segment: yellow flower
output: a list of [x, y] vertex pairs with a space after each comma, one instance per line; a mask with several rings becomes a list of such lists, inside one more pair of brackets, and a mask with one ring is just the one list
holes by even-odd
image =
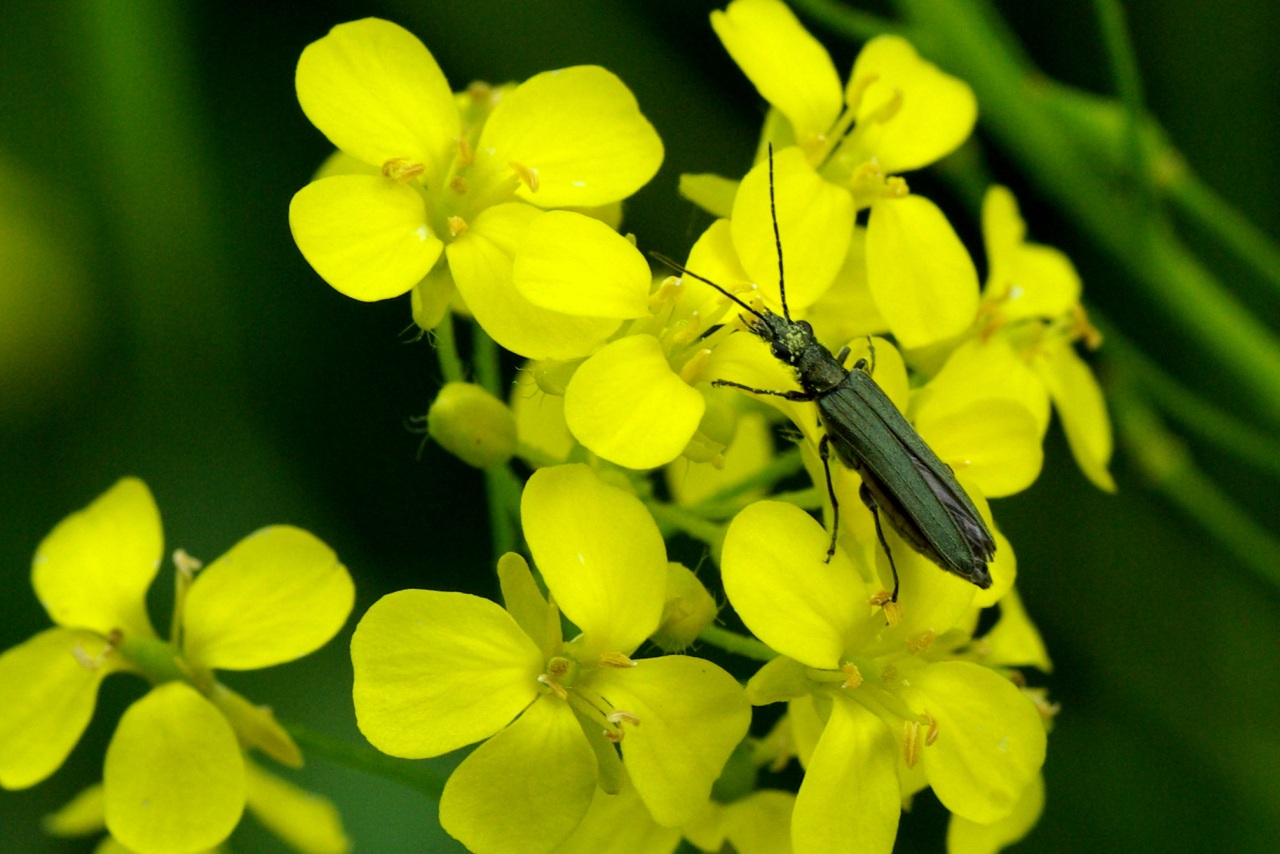
[[[853, 209], [870, 208], [865, 243], [866, 287], [878, 313], [904, 348], [915, 349], [960, 335], [972, 320], [978, 299], [978, 281], [968, 256], [942, 212], [930, 200], [908, 194], [905, 182], [891, 174], [921, 168], [950, 153], [968, 137], [976, 118], [976, 103], [971, 88], [922, 59], [908, 42], [897, 36], [879, 36], [863, 46], [844, 88], [829, 56], [780, 0], [735, 0], [722, 12], [712, 12], [712, 25], [731, 56], [773, 108], [763, 134], [781, 156], [793, 145], [815, 178], [848, 196]], [[852, 220], [809, 231], [815, 240], [836, 241], [826, 275], [806, 283], [821, 295], [841, 268], [851, 240]], [[702, 176], [686, 176], [681, 188], [695, 198], [722, 199], [727, 195], [722, 182]], [[743, 196], [764, 198], [750, 183], [764, 181], [760, 162], [738, 188], [733, 217]], [[806, 229], [791, 223], [780, 207], [778, 220], [786, 246]], [[797, 193], [797, 210], [807, 210], [806, 181], [791, 191], [778, 179], [778, 190]], [[758, 211], [754, 222], [744, 217], [742, 226], [759, 236], [768, 211]], [[774, 281], [762, 274], [762, 266], [743, 261], [754, 281]], [[772, 249], [770, 242], [756, 239], [756, 252], [767, 262]], [[851, 288], [860, 276], [853, 270], [842, 279]]]
[[[301, 854], [344, 854], [352, 847], [344, 832], [338, 810], [327, 799], [298, 787], [268, 772], [247, 758], [245, 762], [246, 808], [266, 827]], [[57, 837], [77, 837], [94, 835], [106, 832], [104, 786], [100, 782], [84, 789], [58, 811], [45, 817], [43, 824], [47, 832]], [[109, 835], [99, 845], [94, 854], [120, 853], [129, 854], [130, 850]]]
[[598, 346], [617, 328], [619, 315], [570, 316], [533, 305], [511, 286], [512, 259], [545, 208], [606, 206], [630, 195], [652, 177], [662, 159], [662, 144], [624, 84], [602, 67], [579, 66], [541, 73], [518, 86], [497, 90], [478, 84], [456, 98], [430, 52], [411, 34], [386, 20], [366, 19], [338, 26], [304, 50], [297, 68], [297, 91], [304, 113], [340, 150], [364, 167], [364, 174], [327, 174], [298, 192], [290, 207], [290, 225], [300, 250], [320, 275], [338, 291], [363, 301], [391, 298], [415, 289], [416, 319], [427, 328], [440, 320], [453, 285], [484, 330], [507, 349], [534, 358], [575, 358]]
[[[749, 724], [749, 707], [736, 680], [709, 662], [683, 655], [633, 660], [632, 653], [662, 624], [668, 572], [664, 543], [651, 517], [636, 497], [603, 483], [583, 465], [542, 468], [529, 479], [522, 501], [522, 520], [531, 551], [554, 602], [544, 599], [523, 559], [510, 553], [498, 564], [506, 607], [466, 594], [422, 590], [399, 591], [383, 598], [364, 615], [352, 641], [357, 722], [370, 743], [388, 754], [411, 758], [433, 757], [482, 740], [450, 776], [440, 803], [441, 826], [474, 851], [550, 851], [575, 830], [599, 789], [615, 794], [625, 769], [649, 812], [662, 826], [677, 826], [705, 807], [713, 782]], [[582, 633], [566, 642], [561, 635], [561, 610]]]
[[218, 681], [214, 669], [256, 669], [293, 660], [314, 651], [340, 630], [355, 598], [352, 580], [330, 549], [306, 531], [286, 526], [267, 527], [245, 538], [191, 581], [196, 563], [180, 555], [177, 603], [172, 635], [165, 641], [154, 632], [145, 609], [145, 594], [161, 563], [162, 539], [159, 515], [147, 486], [127, 477], [90, 505], [61, 522], [37, 548], [31, 577], [37, 596], [56, 625], [0, 655], [0, 681], [8, 692], [0, 711], [0, 785], [14, 790], [40, 783], [60, 766], [91, 719], [99, 683], [110, 673], [128, 671], [144, 676], [156, 686], [126, 710], [108, 746], [103, 776], [105, 822], [114, 837], [141, 854], [194, 851], [221, 843], [239, 822], [251, 781], [242, 750], [253, 746], [288, 764], [302, 764], [298, 749], [266, 708], [257, 707]]
[[747, 685], [753, 704], [790, 701], [793, 728], [807, 773], [797, 795], [792, 822], [792, 844], [797, 852], [855, 851], [888, 853], [894, 844], [903, 791], [912, 791], [910, 774], [917, 766], [944, 805], [956, 815], [986, 825], [1010, 815], [1038, 776], [1045, 754], [1045, 731], [1035, 707], [1010, 680], [990, 669], [954, 656], [966, 647], [974, 587], [941, 571], [921, 576], [901, 621], [889, 627], [871, 599], [877, 587], [840, 551], [824, 566], [826, 533], [807, 514], [792, 505], [761, 501], [737, 515], [726, 536], [722, 565], [726, 593], [747, 627], [782, 656], [765, 665]]
[[[1048, 418], [1048, 400], [1053, 400], [1072, 451], [1081, 471], [1099, 488], [1113, 492], [1116, 486], [1107, 468], [1112, 450], [1112, 431], [1101, 390], [1088, 367], [1073, 348], [1077, 340], [1092, 348], [1101, 344], [1101, 336], [1090, 326], [1081, 303], [1081, 281], [1069, 258], [1059, 250], [1026, 240], [1026, 226], [1019, 213], [1016, 199], [1006, 187], [992, 186], [985, 197], [982, 218], [989, 268], [981, 309], [986, 322], [979, 348], [993, 337], [1002, 337], [1009, 345], [995, 351], [1001, 355], [1012, 354], [1032, 371], [1035, 380], [1025, 377], [1013, 387], [1020, 389], [1029, 408], [1041, 415], [1042, 432]], [[1006, 367], [1007, 371], [1019, 371], [1019, 367]]]

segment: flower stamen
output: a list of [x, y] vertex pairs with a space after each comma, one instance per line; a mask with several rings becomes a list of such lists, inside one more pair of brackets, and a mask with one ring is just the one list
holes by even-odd
[[404, 158], [393, 158], [385, 161], [381, 168], [381, 175], [390, 178], [401, 184], [405, 184], [421, 175], [425, 172], [425, 164], [412, 162]]
[[528, 188], [530, 192], [536, 193], [539, 187], [538, 169], [527, 166], [511, 160], [508, 165], [516, 172], [520, 179]]

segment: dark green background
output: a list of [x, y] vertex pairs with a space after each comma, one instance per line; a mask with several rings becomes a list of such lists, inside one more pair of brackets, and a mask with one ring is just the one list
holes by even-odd
[[[645, 245], [680, 257], [705, 221], [674, 193], [681, 171], [744, 172], [754, 148], [762, 104], [712, 36], [703, 2], [327, 2], [302, 4], [54, 2], [0, 9], [0, 221], [39, 229], [47, 243], [27, 264], [0, 270], [0, 286], [34, 295], [30, 307], [0, 318], [0, 336], [24, 343], [21, 358], [0, 346], [0, 649], [48, 625], [27, 583], [32, 550], [53, 524], [128, 473], [148, 481], [164, 515], [167, 549], [181, 547], [209, 561], [257, 526], [283, 521], [309, 528], [336, 549], [356, 576], [360, 596], [348, 630], [311, 660], [227, 680], [284, 717], [355, 740], [346, 641], [357, 616], [384, 591], [412, 586], [494, 592], [481, 478], [430, 446], [421, 454], [408, 420], [424, 412], [440, 378], [428, 345], [407, 341], [408, 299], [364, 306], [331, 291], [302, 260], [288, 233], [286, 206], [330, 148], [296, 106], [292, 75], [299, 51], [335, 24], [371, 14], [396, 20], [423, 38], [457, 89], [474, 79], [518, 80], [544, 69], [578, 63], [603, 63], [628, 82], [667, 145], [666, 164], [629, 207], [627, 225]], [[1114, 463], [1121, 494], [1104, 497], [1078, 475], [1055, 427], [1044, 476], [1029, 492], [994, 506], [1019, 555], [1021, 587], [1058, 667], [1049, 683], [1064, 708], [1049, 744], [1047, 810], [1026, 851], [1271, 851], [1280, 837], [1280, 690], [1277, 686], [1277, 599], [1190, 522], [1149, 493], [1122, 455]], [[1277, 233], [1280, 13], [1266, 0], [1217, 4], [1145, 0], [1128, 6], [1151, 107], [1204, 178], [1268, 230]], [[359, 851], [450, 851], [434, 829], [435, 805], [409, 791], [314, 759], [299, 778], [337, 800]], [[1149, 326], [1149, 303], [1131, 296], [1128, 281], [991, 154], [997, 175], [1021, 192], [1034, 238], [1068, 249], [1082, 271], [1088, 297], [1195, 386], [1215, 381], [1173, 334]], [[37, 819], [98, 777], [105, 742], [121, 709], [141, 692], [140, 682], [108, 680], [95, 723], [66, 766], [35, 790], [0, 793], [0, 851], [87, 851], [90, 843], [46, 840]], [[1004, 5], [1033, 56], [1051, 75], [1104, 92], [1109, 79], [1090, 2]], [[1192, 448], [1265, 523], [1276, 521], [1275, 486], [1204, 449]], [[939, 850], [943, 812], [924, 797], [902, 832], [899, 850]], [[941, 186], [919, 178], [912, 183], [941, 202], [967, 237], [977, 236], [970, 213]], [[1252, 306], [1274, 322], [1278, 307], [1226, 268]], [[277, 850], [275, 842], [252, 829], [234, 837], [238, 851]], [[833, 44], [843, 72], [853, 47]]]

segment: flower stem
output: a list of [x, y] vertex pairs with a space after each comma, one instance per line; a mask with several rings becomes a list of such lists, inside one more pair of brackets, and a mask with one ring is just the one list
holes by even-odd
[[773, 660], [778, 654], [759, 640], [717, 626], [711, 625], [702, 630], [697, 637], [702, 641], [731, 653], [756, 660], [765, 662]]
[[406, 785], [419, 791], [432, 799], [439, 800], [448, 776], [420, 762], [388, 756], [370, 747], [338, 739], [297, 724], [285, 724], [284, 728], [299, 746], [306, 752], [351, 769]]
[[1181, 442], [1164, 427], [1156, 413], [1133, 395], [1117, 395], [1113, 400], [1119, 434], [1130, 454], [1158, 491], [1200, 525], [1228, 551], [1272, 587], [1280, 588], [1280, 542], [1250, 517], [1198, 468]]
[[443, 377], [446, 382], [465, 382], [464, 368], [457, 350], [453, 316], [451, 312], [446, 312], [444, 318], [433, 330], [435, 341], [435, 350]]

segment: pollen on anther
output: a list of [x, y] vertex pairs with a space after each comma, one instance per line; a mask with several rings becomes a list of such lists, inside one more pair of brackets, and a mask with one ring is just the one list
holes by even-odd
[[903, 730], [903, 759], [908, 768], [914, 768], [919, 759], [920, 743], [919, 733], [921, 725], [915, 721], [904, 721]]
[[624, 723], [638, 727], [640, 724], [640, 719], [636, 714], [623, 710], [617, 710], [607, 716], [608, 721], [615, 724]]
[[539, 187], [538, 169], [514, 161], [510, 161], [508, 165], [515, 171], [522, 181], [528, 188], [530, 192], [537, 192]]
[[465, 220], [458, 216], [450, 216], [447, 221], [450, 232], [452, 236], [456, 237], [465, 231], [469, 227]]
[[402, 158], [393, 158], [385, 161], [381, 168], [381, 174], [402, 184], [406, 183], [425, 172], [425, 165], [421, 163], [415, 163]]

